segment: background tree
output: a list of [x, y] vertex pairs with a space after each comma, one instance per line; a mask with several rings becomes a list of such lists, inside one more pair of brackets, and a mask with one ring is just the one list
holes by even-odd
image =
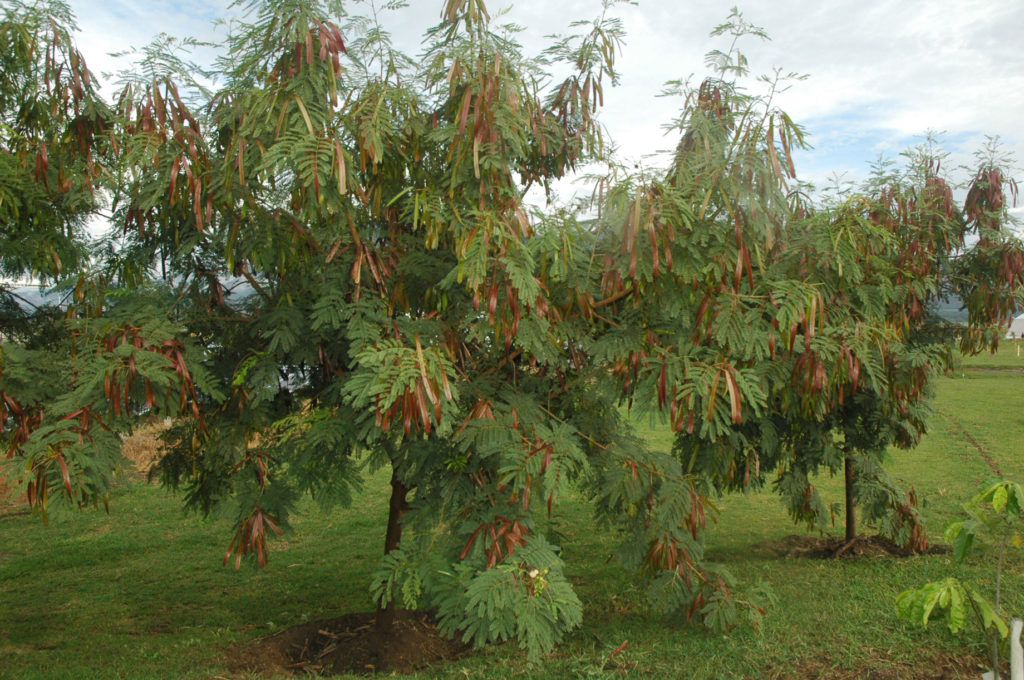
[[[830, 515], [808, 477], [822, 468], [847, 475], [847, 538], [856, 536], [854, 501], [859, 501], [871, 521], [902, 545], [921, 548], [925, 540], [912, 493], [901, 490], [880, 465], [888, 446], [914, 446], [926, 427], [930, 378], [952, 366], [957, 336], [964, 351], [976, 351], [996, 340], [1019, 302], [1021, 277], [1019, 242], [999, 226], [1006, 213], [987, 212], [990, 227], [976, 249], [966, 247], [980, 225], [957, 206], [934, 153], [918, 153], [905, 177], [876, 178], [861, 194], [833, 207], [818, 210], [801, 194], [790, 150], [801, 142], [801, 131], [771, 103], [781, 80], [767, 77], [768, 95], [749, 95], [736, 84], [747, 68], [734, 40], [746, 34], [764, 35], [735, 12], [715, 33], [734, 36], [729, 52], [710, 52], [708, 61], [720, 74], [694, 90], [677, 85], [690, 102], [678, 124], [683, 135], [668, 173], [609, 183], [602, 220], [608, 231], [602, 313], [613, 320], [596, 353], [613, 365], [625, 398], [642, 411], [660, 412], [678, 433], [673, 453], [693, 482], [720, 490], [762, 485], [772, 472], [794, 518], [822, 527]], [[1005, 208], [1008, 201], [995, 187], [1005, 173], [983, 158], [984, 191], [971, 188], [967, 199]], [[936, 317], [935, 304], [951, 294], [962, 294], [971, 320], [959, 329]]]
[[7, 277], [39, 276], [51, 280], [76, 271], [85, 258], [85, 221], [97, 207], [102, 164], [101, 157], [109, 142], [110, 111], [98, 95], [83, 57], [75, 47], [70, 34], [76, 29], [70, 10], [64, 2], [27, 3], [17, 1], [5, 3], [0, 21], [0, 37], [6, 46], [0, 59], [0, 266], [0, 273]]
[[[85, 226], [101, 204], [105, 182], [104, 168], [113, 149], [111, 112], [95, 91], [93, 78], [71, 38], [75, 25], [69, 7], [63, 2], [8, 2], [0, 19], [0, 41], [6, 46], [0, 58], [0, 274], [6, 277], [31, 277], [44, 282], [74, 282], [88, 264], [88, 234]], [[46, 516], [51, 490], [61, 490], [57, 497], [79, 503], [95, 502], [103, 496], [103, 477], [114, 470], [121, 453], [110, 422], [99, 415], [108, 406], [101, 381], [99, 386], [80, 380], [81, 370], [101, 368], [97, 361], [113, 372], [114, 355], [94, 356], [87, 354], [105, 343], [97, 329], [63, 321], [67, 309], [48, 304], [36, 305], [0, 282], [0, 436], [10, 478], [19, 481], [31, 504]]]
[[[600, 184], [599, 255], [601, 275], [586, 298], [595, 327], [592, 360], [608, 367], [628, 405], [641, 413], [660, 413], [685, 442], [706, 442], [709, 468], [733, 466], [734, 450], [728, 439], [743, 436], [744, 423], [771, 415], [773, 388], [789, 379], [777, 357], [787, 339], [778, 326], [800, 318], [816, 306], [814, 286], [773, 268], [785, 245], [782, 235], [802, 205], [786, 188], [796, 177], [789, 150], [803, 139], [800, 129], [767, 97], [747, 95], [735, 85], [734, 75], [746, 73], [745, 59], [732, 47], [727, 53], [711, 52], [708, 63], [719, 73], [693, 90], [683, 83], [671, 84], [670, 93], [684, 96], [682, 113], [674, 125], [681, 138], [669, 168], [663, 172], [610, 176]], [[599, 467], [595, 493], [602, 518], [625, 529], [622, 559], [649, 575], [651, 600], [665, 610], [696, 616], [715, 628], [725, 628], [742, 604], [756, 615], [759, 601], [735, 596], [728, 573], [703, 562], [703, 530], [709, 470], [701, 470], [688, 453], [675, 452], [643, 460], [609, 461]], [[763, 33], [736, 13], [714, 33]]]
[[0, 277], [0, 337], [38, 349], [59, 335], [58, 312], [52, 309], [38, 310], [36, 304], [15, 293], [8, 282], [12, 279], [37, 278], [49, 282], [74, 276], [84, 263], [87, 251], [85, 222], [98, 206], [99, 183], [110, 113], [93, 87], [92, 78], [70, 35], [76, 28], [69, 8], [62, 2], [33, 3], [5, 2], [0, 19], [0, 39], [6, 47], [0, 58]]
[[53, 506], [104, 503], [111, 478], [122, 466], [120, 435], [130, 429], [133, 417], [146, 408], [172, 414], [195, 403], [197, 376], [188, 370], [183, 356], [193, 345], [182, 329], [171, 324], [159, 307], [167, 303], [143, 288], [130, 297], [102, 298], [103, 278], [92, 278], [87, 223], [101, 208], [118, 148], [113, 111], [99, 98], [84, 59], [70, 37], [75, 27], [71, 11], [64, 2], [23, 3], [5, 3], [0, 33], [6, 46], [0, 64], [0, 274], [61, 284], [60, 304], [34, 305], [0, 284], [0, 433], [9, 480], [19, 483], [30, 504], [46, 519]]
[[[796, 240], [821, 239], [813, 250], [799, 244], [791, 252], [806, 262], [815, 257], [815, 270], [804, 275], [826, 293], [826, 315], [841, 308], [823, 327], [841, 329], [846, 322], [838, 363], [828, 359], [822, 369], [805, 351], [804, 381], [813, 386], [811, 370], [837, 374], [850, 382], [848, 392], [830, 396], [825, 411], [810, 414], [797, 412], [782, 426], [774, 422], [767, 440], [780, 443], [785, 456], [764, 468], [781, 470], [775, 486], [785, 495], [793, 518], [822, 527], [829, 515], [806, 476], [823, 467], [832, 473], [843, 472], [845, 479], [845, 538], [848, 543], [857, 537], [855, 505], [862, 507], [868, 520], [877, 523], [882, 534], [909, 548], [924, 548], [926, 538], [918, 519], [913, 491], [903, 491], [881, 467], [888, 447], [914, 447], [927, 429], [932, 378], [953, 368], [957, 349], [970, 354], [995, 346], [1020, 303], [1020, 243], [1003, 225], [1008, 214], [990, 215], [992, 230], [984, 243], [978, 226], [954, 200], [952, 183], [940, 174], [942, 156], [931, 143], [908, 154], [909, 167], [902, 177], [879, 173], [864, 187], [864, 192], [813, 215], [805, 227], [792, 230]], [[886, 332], [873, 361], [880, 362], [884, 381], [862, 380], [864, 357], [843, 354], [851, 336], [864, 331], [848, 322], [872, 317]], [[939, 303], [951, 298], [963, 300], [968, 319], [964, 327], [945, 320], [938, 313]], [[967, 195], [977, 195], [977, 177], [1002, 177], [991, 148], [979, 155], [981, 165]], [[853, 262], [837, 254], [843, 241], [854, 247]], [[1000, 186], [993, 201], [1002, 206], [1007, 202]], [[978, 259], [985, 248], [998, 255]], [[971, 292], [980, 284], [986, 288], [982, 295]]]

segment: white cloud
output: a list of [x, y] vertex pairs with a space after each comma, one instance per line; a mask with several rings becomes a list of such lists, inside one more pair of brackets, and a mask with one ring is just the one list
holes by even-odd
[[[811, 75], [780, 96], [778, 103], [807, 128], [816, 151], [802, 156], [820, 178], [830, 168], [865, 175], [867, 164], [881, 153], [896, 154], [928, 129], [948, 131], [959, 139], [980, 139], [982, 134], [1000, 135], [1019, 160], [1024, 159], [1024, 140], [1019, 130], [1024, 117], [1024, 43], [1018, 35], [1024, 23], [1024, 3], [974, 0], [931, 0], [927, 3], [898, 0], [750, 0], [741, 8], [749, 21], [765, 28], [773, 38], [769, 43], [752, 39], [741, 44], [755, 72], [769, 72], [774, 66]], [[629, 37], [619, 64], [623, 87], [607, 93], [603, 118], [626, 157], [637, 159], [675, 144], [663, 135], [662, 126], [671, 120], [679, 103], [656, 97], [664, 80], [704, 74], [703, 54], [711, 48], [727, 48], [726, 38], [708, 39], [710, 29], [725, 18], [735, 0], [683, 3], [672, 0], [643, 0], [636, 6], [617, 4], [612, 11], [622, 18]], [[74, 3], [82, 30], [79, 42], [95, 72], [113, 68], [105, 53], [144, 44], [157, 32], [211, 37], [210, 20], [223, 15], [230, 0], [184, 0], [174, 3], [137, 3], [124, 0], [80, 0]], [[545, 34], [566, 31], [571, 20], [592, 18], [600, 12], [600, 0], [516, 0], [505, 18], [528, 28], [520, 37], [530, 51], [539, 51]], [[401, 47], [414, 54], [418, 51], [417, 35], [439, 20], [441, 0], [412, 0], [412, 6], [386, 20]], [[490, 1], [492, 14], [509, 2]]]

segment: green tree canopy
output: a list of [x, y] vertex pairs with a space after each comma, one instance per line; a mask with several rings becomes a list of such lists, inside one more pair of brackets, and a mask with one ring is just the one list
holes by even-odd
[[0, 274], [8, 277], [35, 276], [51, 279], [75, 270], [85, 259], [85, 220], [97, 208], [104, 153], [109, 149], [110, 111], [96, 92], [95, 84], [83, 58], [72, 42], [72, 33], [76, 28], [70, 11], [64, 3], [28, 4], [18, 1], [5, 3], [0, 18], [0, 41], [4, 46], [0, 61]]
[[[108, 177], [114, 218], [122, 227], [116, 245], [98, 250], [94, 275], [81, 277], [62, 326], [66, 335], [40, 360], [25, 343], [4, 345], [0, 383], [5, 441], [38, 508], [52, 498], [95, 501], [118, 464], [118, 436], [140, 412], [177, 415], [158, 474], [200, 512], [232, 507], [237, 526], [224, 559], [266, 561], [270, 537], [284, 529], [296, 500], [308, 493], [326, 505], [355, 498], [365, 469], [389, 468], [392, 489], [382, 565], [372, 586], [381, 629], [388, 629], [397, 598], [437, 609], [443, 630], [477, 644], [514, 638], [534, 655], [546, 651], [581, 619], [581, 608], [541, 520], [571, 488], [583, 489], [594, 500], [598, 520], [621, 530], [620, 560], [643, 575], [654, 608], [725, 629], [762, 603], [735, 591], [731, 576], [702, 559], [709, 490], [749, 486], [773, 474], [799, 520], [823, 516], [807, 475], [822, 466], [835, 470], [856, 451], [895, 533], [914, 531], [915, 510], [875, 464], [884, 445], [913, 443], [923, 429], [927, 380], [951, 355], [947, 335], [931, 335], [928, 307], [948, 289], [961, 293], [973, 315], [963, 342], [977, 348], [1017, 306], [1022, 257], [1002, 228], [1005, 177], [995, 165], [981, 170], [963, 210], [953, 204], [948, 184], [925, 164], [916, 178], [878, 184], [844, 203], [819, 210], [801, 194], [792, 154], [803, 132], [767, 95], [749, 95], [734, 84], [747, 63], [735, 47], [708, 60], [716, 74], [684, 95], [676, 154], [667, 170], [634, 174], [617, 167], [596, 185], [592, 220], [564, 209], [534, 210], [524, 197], [596, 161], [609, 161], [596, 113], [611, 84], [622, 33], [612, 3], [538, 57], [526, 56], [511, 31], [495, 27], [482, 0], [447, 0], [416, 61], [400, 54], [375, 20], [349, 16], [340, 2], [252, 2], [227, 39], [209, 92], [183, 63], [152, 49], [102, 121], [108, 174], [96, 174], [94, 157], [68, 150], [76, 179]], [[673, 452], [648, 451], [631, 433], [619, 407], [623, 405], [660, 413], [679, 435]], [[96, 134], [76, 128], [59, 138], [72, 150], [96, 144]], [[46, 59], [23, 64], [24, 85], [46, 83]], [[715, 34], [763, 33], [734, 13]], [[967, 229], [980, 232], [979, 246], [963, 250]], [[70, 230], [67, 247], [81, 247], [81, 231]], [[40, 206], [64, 199], [41, 193]]]

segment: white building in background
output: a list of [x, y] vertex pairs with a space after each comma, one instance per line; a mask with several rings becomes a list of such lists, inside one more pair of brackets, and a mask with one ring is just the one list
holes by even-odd
[[1024, 338], [1024, 313], [1012, 320], [1007, 331], [1006, 337], [1012, 339], [1020, 339]]

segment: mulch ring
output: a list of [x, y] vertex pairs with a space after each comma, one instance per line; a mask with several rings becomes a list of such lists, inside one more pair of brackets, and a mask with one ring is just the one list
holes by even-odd
[[406, 673], [437, 663], [458, 658], [470, 649], [463, 643], [445, 638], [437, 629], [432, 614], [424, 611], [402, 610], [396, 612], [394, 631], [389, 635], [380, 634], [374, 629], [375, 612], [350, 613], [336, 618], [303, 624], [275, 634], [235, 646], [227, 651], [227, 665], [232, 673], [278, 675], [361, 673], [391, 672]]
[[824, 559], [864, 557], [906, 557], [916, 554], [938, 554], [949, 553], [950, 547], [943, 545], [930, 545], [920, 553], [898, 545], [889, 539], [875, 535], [859, 535], [852, 541], [847, 541], [843, 538], [832, 536], [790, 535], [781, 539], [759, 543], [754, 550], [776, 557]]

